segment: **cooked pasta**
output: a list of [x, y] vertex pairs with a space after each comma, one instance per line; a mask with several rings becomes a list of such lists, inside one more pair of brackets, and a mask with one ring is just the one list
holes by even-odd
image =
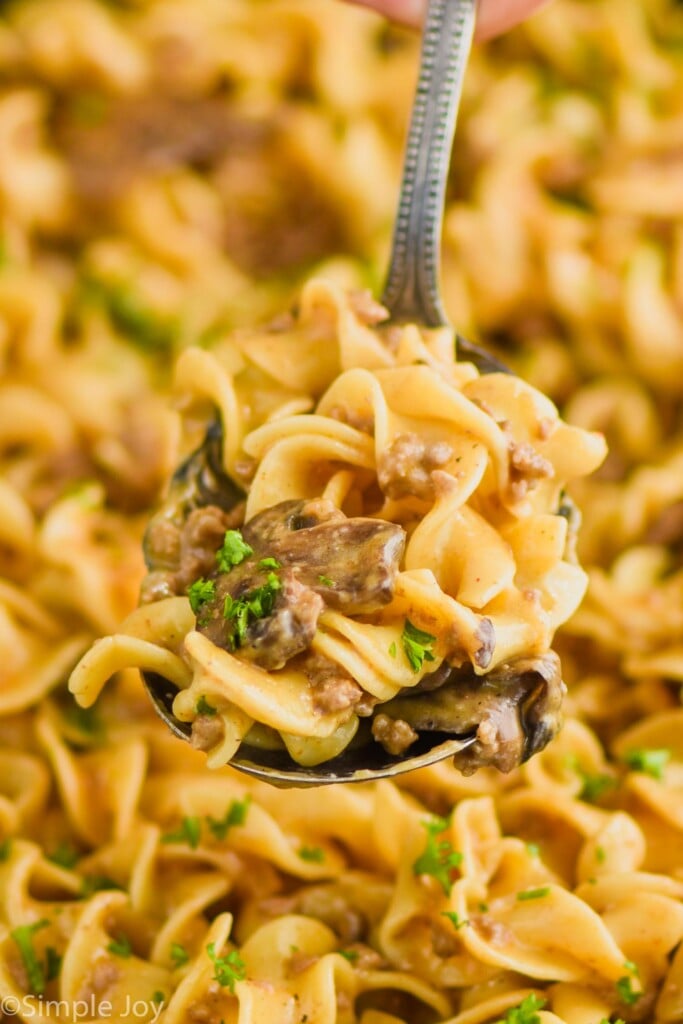
[[[4, 1019], [251, 1024], [678, 1024], [683, 1018], [682, 532], [680, 143], [683, 120], [683, 10], [671, 0], [557, 0], [524, 27], [476, 52], [468, 76], [446, 221], [444, 281], [451, 317], [463, 333], [492, 347], [576, 429], [606, 434], [610, 454], [597, 472], [568, 486], [583, 515], [577, 555], [588, 576], [586, 599], [553, 639], [568, 687], [563, 728], [547, 748], [507, 775], [485, 767], [467, 778], [446, 761], [388, 782], [296, 791], [276, 790], [225, 767], [207, 772], [205, 754], [174, 738], [154, 714], [132, 664], [162, 669], [183, 690], [193, 667], [173, 649], [174, 639], [194, 632], [195, 618], [184, 593], [137, 607], [144, 574], [143, 533], [187, 444], [199, 444], [216, 405], [227, 423], [236, 330], [267, 321], [317, 287], [323, 309], [353, 310], [338, 296], [379, 285], [415, 62], [414, 42], [363, 11], [313, 0], [13, 0], [0, 17], [0, 576], [0, 1012]], [[256, 419], [236, 434], [260, 466], [270, 443], [287, 443], [286, 418], [328, 419], [347, 457], [338, 474], [323, 481], [338, 508], [374, 468], [374, 437], [318, 408], [327, 386], [267, 391]], [[123, 634], [130, 646], [107, 653], [114, 678], [91, 708], [78, 708], [66, 687], [68, 676], [97, 640]], [[441, 358], [440, 337], [423, 336], [430, 358]], [[413, 366], [364, 369], [375, 380]], [[492, 383], [458, 376], [458, 391]], [[173, 390], [169, 367], [179, 360], [179, 387]], [[551, 502], [542, 482], [528, 497]]]
[[551, 644], [555, 630], [579, 607], [587, 577], [574, 560], [575, 534], [562, 505], [566, 483], [597, 468], [605, 454], [603, 437], [560, 422], [554, 405], [531, 386], [506, 373], [480, 375], [471, 363], [455, 361], [450, 329], [421, 330], [415, 325], [379, 327], [387, 312], [364, 296], [351, 301], [341, 289], [314, 279], [302, 291], [298, 316], [275, 330], [243, 333], [208, 351], [188, 347], [178, 361], [176, 377], [195, 400], [216, 405], [221, 422], [220, 470], [231, 483], [228, 498], [186, 503], [193, 472], [183, 472], [180, 502], [174, 495], [148, 528], [145, 542], [150, 573], [142, 585], [143, 605], [114, 637], [103, 639], [84, 657], [70, 679], [70, 689], [85, 708], [94, 703], [108, 675], [125, 666], [153, 669], [179, 686], [172, 708], [178, 720], [192, 723], [192, 740], [213, 768], [230, 760], [257, 726], [260, 741], [279, 740], [294, 761], [310, 767], [335, 757], [361, 736], [359, 725], [371, 718], [371, 737], [394, 756], [409, 752], [424, 727], [443, 733], [476, 730], [477, 744], [456, 757], [466, 771], [488, 763], [508, 771], [548, 742], [557, 728], [562, 686]]

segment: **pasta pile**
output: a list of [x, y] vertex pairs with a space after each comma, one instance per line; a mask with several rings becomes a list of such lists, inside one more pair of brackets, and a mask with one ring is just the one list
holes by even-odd
[[[603, 437], [559, 422], [555, 407], [537, 391], [505, 372], [480, 376], [471, 362], [455, 362], [451, 330], [420, 331], [415, 325], [370, 329], [386, 312], [365, 297], [356, 313], [343, 292], [319, 280], [304, 287], [297, 320], [273, 332], [242, 333], [213, 350], [188, 348], [178, 361], [177, 380], [219, 408], [222, 431], [221, 470], [235, 486], [245, 481], [246, 499], [240, 512], [207, 503], [191, 511], [165, 510], [147, 531], [146, 543], [152, 571], [143, 584], [144, 605], [124, 623], [120, 633], [99, 642], [75, 670], [68, 685], [83, 707], [91, 706], [112, 672], [132, 665], [155, 671], [181, 687], [172, 705], [176, 718], [193, 723], [192, 739], [213, 767], [229, 762], [256, 723], [280, 737], [293, 760], [311, 766], [339, 755], [355, 737], [363, 717], [373, 716], [372, 734], [393, 755], [410, 749], [419, 736], [409, 717], [417, 705], [404, 697], [421, 688], [437, 689], [446, 720], [448, 680], [455, 668], [498, 681], [499, 695], [488, 716], [475, 678], [471, 698], [479, 741], [464, 763], [470, 770], [488, 762], [509, 771], [530, 753], [517, 746], [517, 723], [499, 722], [516, 681], [538, 658], [546, 707], [534, 709], [544, 745], [553, 736], [561, 692], [557, 668], [546, 663], [554, 631], [575, 612], [585, 591], [586, 575], [573, 561], [574, 531], [559, 510], [566, 482], [597, 467], [605, 456]], [[461, 671], [451, 683], [459, 707], [469, 677]], [[247, 602], [258, 593], [257, 610]]]
[[[584, 513], [578, 556], [588, 575], [587, 598], [554, 640], [569, 689], [562, 732], [545, 750], [507, 776], [485, 767], [468, 779], [444, 762], [388, 783], [279, 792], [225, 768], [207, 773], [205, 755], [171, 736], [152, 710], [135, 671], [123, 668], [91, 709], [77, 708], [65, 685], [70, 673], [96, 639], [114, 634], [135, 610], [144, 573], [142, 535], [179, 458], [179, 415], [169, 407], [173, 361], [223, 367], [235, 329], [267, 320], [289, 307], [307, 279], [325, 278], [329, 296], [379, 286], [416, 56], [414, 40], [343, 4], [295, 0], [121, 0], [16, 0], [3, 6], [0, 24], [0, 366], [0, 1012], [5, 1019], [320, 1024], [676, 1024], [683, 1019], [683, 640], [682, 243], [683, 9], [671, 0], [557, 0], [520, 30], [478, 51], [468, 74], [446, 222], [444, 285], [453, 322], [463, 334], [490, 345], [574, 427], [606, 434], [610, 453], [594, 477], [573, 482], [569, 492]], [[184, 431], [199, 443], [215, 396], [197, 385], [191, 405], [180, 395]]]

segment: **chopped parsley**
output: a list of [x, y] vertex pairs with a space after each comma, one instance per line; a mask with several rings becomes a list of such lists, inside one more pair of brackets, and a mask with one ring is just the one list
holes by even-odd
[[69, 842], [61, 842], [52, 853], [47, 855], [47, 859], [56, 864], [67, 869], [73, 868], [79, 858], [79, 853]]
[[177, 831], [165, 834], [161, 838], [161, 843], [187, 842], [192, 849], [196, 849], [200, 841], [201, 827], [201, 823], [199, 817], [184, 817], [181, 826]]
[[129, 341], [144, 351], [155, 352], [167, 351], [175, 346], [178, 334], [178, 326], [171, 318], [161, 315], [147, 306], [143, 299], [128, 283], [121, 281], [105, 281], [89, 276], [83, 282], [82, 294], [85, 299], [99, 304], [104, 310], [115, 329]]
[[196, 711], [198, 715], [202, 715], [213, 716], [217, 714], [217, 709], [208, 703], [205, 695], [201, 695], [196, 704]]
[[480, 902], [478, 905], [478, 909], [480, 913], [488, 913], [489, 909], [489, 905], [488, 904], [484, 902]]
[[527, 851], [531, 857], [538, 858], [540, 855], [540, 849], [537, 843], [529, 842], [526, 845]]
[[129, 958], [132, 952], [132, 948], [129, 939], [124, 935], [122, 935], [117, 939], [112, 940], [107, 946], [107, 950], [113, 954], [122, 958]]
[[281, 568], [281, 564], [273, 557], [267, 557], [260, 560], [258, 564], [260, 569], [269, 569], [276, 570]]
[[222, 819], [216, 819], [207, 815], [207, 823], [212, 834], [219, 840], [223, 840], [231, 827], [243, 825], [245, 823], [250, 803], [252, 798], [249, 794], [242, 800], [233, 800]]
[[228, 594], [225, 599], [223, 612], [224, 618], [231, 622], [231, 630], [228, 639], [233, 649], [238, 649], [245, 638], [248, 627], [252, 622], [269, 616], [273, 610], [277, 594], [282, 588], [281, 582], [274, 573], [270, 572], [264, 585], [253, 590], [242, 597], [235, 599]]
[[214, 599], [215, 595], [215, 581], [199, 578], [192, 583], [187, 589], [187, 593], [192, 611], [196, 615], [206, 603]]
[[416, 627], [406, 618], [401, 639], [404, 652], [414, 672], [419, 672], [425, 661], [435, 661], [434, 655], [429, 649], [436, 641], [436, 637]]
[[160, 990], [156, 990], [152, 995], [151, 999], [154, 1004], [158, 1005], [162, 1004], [165, 1000], [165, 994]]
[[634, 1005], [641, 997], [642, 993], [633, 991], [632, 984], [632, 978], [628, 975], [618, 979], [615, 986], [618, 994], [622, 1002], [628, 1005]]
[[579, 795], [580, 799], [590, 802], [594, 802], [600, 799], [607, 790], [616, 786], [617, 782], [613, 776], [599, 773], [593, 774], [586, 772], [581, 766], [575, 754], [569, 754], [565, 760], [566, 768], [578, 775], [582, 782], [582, 787]]
[[506, 1011], [504, 1019], [499, 1020], [494, 1024], [540, 1024], [540, 1018], [537, 1013], [546, 1005], [546, 1000], [534, 994], [530, 994], [516, 1007], [512, 1007]]
[[302, 846], [297, 852], [299, 857], [306, 862], [317, 863], [323, 863], [325, 859], [324, 851], [319, 847]]
[[214, 979], [223, 987], [228, 987], [230, 992], [234, 994], [235, 982], [243, 980], [246, 976], [246, 967], [238, 952], [234, 950], [223, 956], [218, 956], [215, 947], [215, 943], [209, 943], [206, 948], [208, 955], [214, 966]]
[[62, 958], [56, 949], [52, 946], [48, 946], [45, 951], [46, 958], [45, 965], [46, 983], [54, 980], [58, 977], [61, 969]]
[[83, 879], [82, 890], [82, 894], [87, 897], [98, 891], [113, 889], [119, 890], [123, 888], [121, 885], [110, 877], [105, 875], [88, 875]]
[[43, 965], [38, 958], [33, 946], [33, 935], [39, 930], [49, 925], [49, 921], [44, 918], [30, 925], [22, 925], [12, 930], [10, 934], [20, 952], [21, 958], [26, 971], [29, 988], [34, 994], [39, 995], [44, 993], [46, 985], [46, 973]]
[[606, 858], [606, 852], [602, 846], [597, 846], [595, 852], [597, 862], [601, 864], [605, 862]]
[[179, 967], [183, 966], [189, 962], [189, 955], [184, 947], [179, 943], [172, 943], [170, 951], [170, 955], [175, 967]]
[[352, 950], [338, 950], [338, 953], [348, 961], [351, 963], [355, 963], [359, 959], [359, 955], [358, 951]]
[[652, 748], [634, 749], [627, 751], [624, 757], [625, 764], [632, 770], [645, 773], [658, 780], [662, 780], [664, 768], [671, 757], [671, 751], [665, 748], [657, 749]]
[[533, 900], [543, 898], [550, 894], [551, 890], [549, 886], [541, 887], [540, 888], [523, 890], [517, 893], [517, 900], [524, 901]]
[[462, 854], [454, 850], [450, 841], [446, 840], [438, 841], [437, 836], [450, 826], [449, 818], [435, 817], [421, 822], [427, 833], [427, 841], [424, 851], [416, 860], [413, 865], [413, 871], [415, 875], [429, 875], [437, 880], [446, 895], [450, 893], [452, 882], [452, 872], [459, 867], [462, 861]]
[[11, 852], [11, 841], [9, 837], [4, 839], [0, 843], [0, 862], [4, 862], [8, 860]]
[[253, 550], [243, 539], [241, 532], [238, 530], [228, 530], [225, 534], [222, 546], [216, 553], [216, 558], [220, 572], [228, 572], [234, 567], [242, 563], [245, 559], [253, 554]]
[[[598, 1023], [601, 1024], [613, 1024], [606, 1018], [602, 1018], [602, 1020]], [[622, 1018], [618, 1018], [617, 1020], [612, 1023], [614, 1024], [625, 1024], [625, 1022]]]
[[441, 912], [442, 916], [447, 917], [451, 922], [456, 930], [458, 930], [470, 924], [467, 919], [462, 919], [457, 912], [445, 911]]
[[330, 587], [334, 586], [334, 581], [330, 576], [324, 575], [319, 575], [318, 579], [320, 583], [325, 586]]
[[397, 658], [397, 645], [394, 640], [390, 645], [388, 649], [389, 655], [393, 658]]

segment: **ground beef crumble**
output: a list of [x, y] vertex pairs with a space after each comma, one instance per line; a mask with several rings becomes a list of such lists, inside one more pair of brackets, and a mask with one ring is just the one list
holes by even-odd
[[394, 499], [412, 495], [428, 500], [434, 498], [434, 483], [430, 474], [446, 465], [453, 456], [453, 448], [446, 441], [428, 442], [414, 433], [398, 434], [389, 447], [380, 457], [378, 468], [378, 481], [381, 489], [387, 497]]

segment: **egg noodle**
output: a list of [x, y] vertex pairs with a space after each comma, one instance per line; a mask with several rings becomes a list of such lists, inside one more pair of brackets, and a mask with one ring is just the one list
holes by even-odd
[[[385, 253], [416, 59], [415, 42], [367, 13], [324, 2], [16, 0], [3, 6], [0, 24], [0, 240], [0, 1011], [4, 1019], [194, 1021], [212, 1024], [598, 1024], [619, 1021], [674, 1024], [683, 1020], [683, 618], [682, 266], [683, 9], [669, 0], [557, 0], [520, 30], [477, 51], [468, 76], [445, 229], [444, 293], [459, 331], [493, 346], [527, 383], [478, 376], [456, 362], [446, 374], [441, 337], [405, 332], [401, 344], [421, 346], [423, 365], [390, 354], [342, 296], [377, 284]], [[283, 395], [269, 393], [257, 420], [236, 433], [258, 466], [248, 494], [255, 512], [273, 502], [257, 474], [277, 445], [288, 444], [286, 416], [323, 421], [302, 438], [301, 475], [315, 446], [346, 443], [345, 463], [370, 474], [374, 449], [370, 435], [316, 407], [339, 368], [375, 382], [374, 422], [420, 416], [416, 388], [408, 412], [394, 405], [387, 382], [396, 374], [436, 375], [492, 433], [502, 429], [467, 393], [516, 387], [550, 396], [575, 439], [603, 431], [611, 451], [598, 473], [569, 486], [584, 515], [578, 556], [588, 575], [587, 597], [554, 639], [568, 686], [564, 728], [547, 748], [509, 775], [485, 767], [467, 779], [446, 762], [373, 785], [278, 791], [224, 767], [209, 773], [205, 754], [174, 738], [156, 717], [128, 659], [91, 709], [76, 706], [66, 680], [97, 638], [120, 635], [121, 625], [155, 615], [154, 641], [167, 601], [136, 607], [143, 577], [142, 534], [181, 455], [179, 420], [169, 403], [171, 365], [177, 361], [184, 437], [199, 442], [215, 404], [227, 422], [239, 331], [289, 308], [300, 293], [299, 326], [339, 317], [330, 359], [360, 331], [360, 350], [305, 393], [314, 405], [293, 405], [265, 424]], [[557, 478], [540, 481], [524, 500], [551, 503], [550, 490], [569, 475], [573, 442], [552, 456]], [[484, 503], [500, 482], [493, 443], [480, 497], [462, 506], [503, 530]], [[532, 623], [540, 650], [576, 601], [567, 593], [564, 608]], [[350, 478], [338, 467], [323, 481], [340, 503]], [[261, 334], [267, 376], [285, 378]], [[195, 626], [184, 595], [178, 621], [182, 636]], [[352, 618], [329, 612], [338, 644]], [[173, 650], [152, 642], [166, 673]], [[191, 682], [186, 662], [178, 658], [178, 686]]]

